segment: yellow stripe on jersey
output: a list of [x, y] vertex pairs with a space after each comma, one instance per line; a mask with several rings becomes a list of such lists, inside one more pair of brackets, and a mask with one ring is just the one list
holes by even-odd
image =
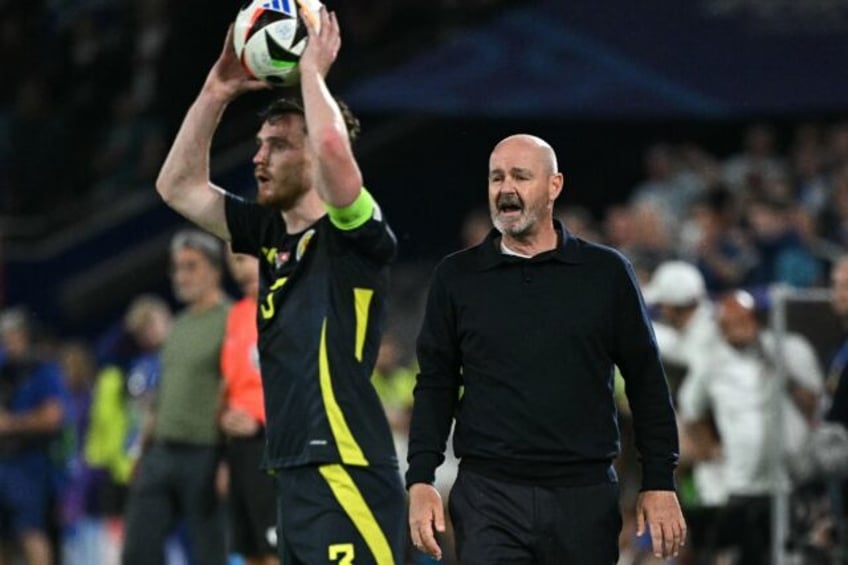
[[345, 231], [353, 230], [363, 225], [372, 218], [376, 204], [371, 194], [363, 187], [358, 196], [351, 204], [345, 207], [335, 207], [325, 203], [324, 206], [332, 223], [338, 228]]
[[332, 385], [326, 341], [327, 323], [325, 318], [322, 328], [319, 355], [319, 378], [321, 393], [331, 430], [339, 450], [342, 462], [350, 465], [367, 466], [368, 462], [350, 430], [343, 413], [336, 400]]
[[379, 565], [394, 565], [394, 559], [387, 539], [362, 495], [352, 478], [342, 465], [336, 464], [327, 464], [319, 467], [319, 471], [327, 482], [336, 499], [351, 520], [373, 554], [375, 562]]
[[356, 321], [355, 352], [355, 358], [361, 362], [369, 319], [370, 305], [374, 293], [373, 289], [359, 288], [354, 288], [354, 297]]

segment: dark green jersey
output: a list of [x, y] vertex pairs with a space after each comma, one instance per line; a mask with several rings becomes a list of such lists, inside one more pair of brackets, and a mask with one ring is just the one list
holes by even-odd
[[370, 195], [364, 189], [355, 203], [346, 209], [334, 209], [300, 234], [288, 234], [280, 213], [230, 195], [226, 199], [226, 215], [234, 251], [260, 257], [260, 286], [258, 314], [259, 346], [267, 422], [267, 440], [264, 464], [266, 468], [294, 467], [307, 464], [338, 463], [350, 465], [398, 465], [391, 434], [381, 405], [370, 381], [381, 338], [388, 281], [388, 266], [396, 252], [396, 240]]

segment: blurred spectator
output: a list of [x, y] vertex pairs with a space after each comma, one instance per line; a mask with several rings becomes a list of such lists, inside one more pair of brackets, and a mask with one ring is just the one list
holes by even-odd
[[[408, 434], [413, 398], [416, 369], [404, 363], [404, 354], [401, 344], [396, 335], [391, 332], [387, 331], [382, 338], [374, 370], [371, 381], [377, 393], [386, 412], [389, 423], [397, 442], [398, 437], [403, 437]], [[399, 452], [399, 459], [404, 460], [406, 451], [405, 446], [403, 452]]]
[[798, 132], [796, 141], [792, 151], [791, 158], [793, 181], [793, 194], [797, 199], [801, 206], [811, 214], [817, 216], [822, 212], [830, 199], [831, 187], [826, 171], [826, 156], [825, 149], [821, 144], [817, 129], [803, 128]]
[[14, 542], [19, 546], [26, 565], [51, 565], [53, 557], [47, 534], [49, 506], [53, 492], [53, 469], [49, 454], [50, 444], [60, 431], [64, 417], [63, 408], [64, 390], [59, 366], [39, 359], [34, 350], [28, 313], [21, 309], [9, 309], [0, 316], [0, 344], [2, 348], [0, 363], [0, 547]]
[[844, 248], [848, 248], [848, 165], [845, 165], [833, 172], [832, 179], [832, 189], [831, 198], [821, 216], [821, 231], [826, 238]]
[[626, 254], [634, 252], [649, 253], [661, 258], [669, 258], [673, 253], [674, 242], [677, 238], [677, 219], [672, 218], [667, 208], [655, 201], [645, 200], [636, 203], [631, 206], [631, 219], [633, 227], [633, 233], [630, 245], [621, 249]]
[[848, 372], [848, 255], [836, 262], [831, 272], [831, 304], [834, 311], [841, 320], [846, 337], [842, 345], [831, 360], [828, 375], [828, 388], [834, 396], [826, 419], [841, 423], [848, 429], [848, 377], [845, 376]]
[[704, 193], [693, 203], [689, 218], [683, 228], [678, 248], [681, 256], [695, 263], [703, 275], [707, 290], [712, 293], [725, 291], [742, 286], [747, 280], [751, 271], [757, 264], [757, 254], [740, 228], [736, 225], [737, 209], [734, 197], [729, 191], [722, 187], [716, 187]]
[[60, 348], [59, 357], [64, 376], [67, 395], [65, 406], [66, 436], [64, 450], [64, 470], [66, 477], [60, 486], [59, 495], [59, 512], [58, 516], [65, 542], [62, 548], [63, 561], [70, 564], [86, 562], [73, 541], [81, 541], [78, 530], [92, 509], [94, 479], [92, 471], [85, 462], [84, 453], [84, 441], [88, 430], [95, 369], [94, 357], [88, 346], [80, 341], [71, 341]]
[[665, 325], [673, 331], [676, 338], [667, 346], [659, 342], [660, 350], [664, 362], [687, 368], [701, 355], [705, 355], [718, 333], [713, 318], [713, 312], [707, 297], [704, 280], [697, 268], [687, 262], [675, 260], [661, 263], [652, 276], [650, 281], [644, 288], [643, 293], [646, 303], [658, 306], [659, 312], [660, 324]]
[[[769, 562], [770, 496], [774, 486], [789, 484], [779, 459], [799, 452], [807, 438], [823, 387], [823, 380], [814, 350], [801, 335], [786, 335], [782, 341], [782, 351], [778, 351], [775, 334], [761, 328], [754, 298], [745, 291], [736, 291], [722, 296], [717, 305], [717, 317], [722, 339], [694, 364], [679, 392], [679, 413], [697, 443], [703, 426], [697, 426], [711, 409], [719, 433], [724, 461], [724, 484], [729, 496], [727, 504], [719, 513], [715, 530], [706, 534], [705, 545], [714, 548], [732, 547], [738, 551], [738, 562], [752, 565]], [[785, 365], [787, 377], [784, 388], [777, 372], [778, 354]]]
[[[708, 299], [704, 279], [696, 267], [683, 261], [668, 261], [659, 266], [643, 293], [646, 302], [659, 307], [659, 320], [654, 327], [663, 363], [675, 394], [693, 367], [702, 362], [700, 358], [710, 355], [720, 338], [712, 306]], [[678, 483], [681, 487], [681, 500], [687, 521], [690, 542], [683, 552], [690, 557], [704, 550], [709, 534], [715, 523], [718, 511], [727, 501], [724, 477], [724, 462], [720, 455], [720, 441], [711, 414], [697, 423], [679, 427], [681, 450], [681, 466], [678, 471]], [[690, 433], [690, 427], [698, 425], [697, 434]]]
[[584, 240], [602, 244], [602, 236], [590, 212], [585, 208], [578, 206], [569, 206], [562, 209], [555, 211], [555, 217], [559, 219], [564, 225], [569, 233]]
[[[123, 317], [121, 327], [132, 340], [132, 352], [126, 352], [127, 360], [119, 357], [103, 367], [98, 373], [93, 394], [90, 426], [86, 437], [85, 454], [87, 463], [99, 473], [95, 487], [96, 497], [91, 513], [91, 526], [85, 534], [93, 540], [87, 547], [87, 551], [95, 550], [97, 559], [104, 565], [118, 562], [122, 540], [114, 534], [123, 521], [128, 487], [142, 451], [144, 438], [149, 437], [152, 424], [153, 406], [161, 372], [160, 348], [169, 332], [171, 324], [171, 310], [165, 301], [155, 295], [143, 294], [133, 299]], [[88, 559], [95, 559], [89, 552]]]
[[754, 286], [765, 286], [775, 282], [785, 283], [797, 287], [809, 287], [821, 281], [822, 268], [818, 260], [814, 257], [792, 225], [792, 204], [786, 200], [770, 198], [757, 198], [750, 203], [747, 212], [747, 219], [751, 229], [753, 243], [758, 255], [758, 263], [752, 271], [748, 283]]
[[697, 173], [683, 169], [672, 147], [664, 144], [657, 144], [648, 149], [644, 158], [644, 165], [646, 180], [634, 188], [631, 202], [638, 208], [641, 204], [648, 202], [661, 209], [658, 214], [665, 218], [666, 228], [672, 233], [677, 232], [677, 223], [681, 218], [685, 218], [692, 202], [703, 189], [703, 182]]
[[225, 405], [220, 418], [220, 425], [227, 437], [226, 456], [228, 472], [229, 516], [232, 533], [232, 551], [244, 556], [246, 565], [277, 565], [276, 498], [273, 478], [259, 468], [264, 452], [266, 419], [257, 345], [257, 298], [259, 291], [259, 266], [257, 257], [235, 253], [228, 249], [227, 260], [230, 273], [245, 296], [233, 305], [228, 316], [221, 354], [221, 371], [225, 385]]
[[192, 558], [203, 565], [223, 565], [226, 561], [226, 539], [222, 505], [214, 485], [219, 462], [220, 442], [218, 423], [221, 384], [220, 365], [221, 348], [230, 304], [221, 286], [223, 259], [221, 241], [199, 230], [182, 230], [171, 241], [172, 276], [175, 296], [187, 306], [177, 317], [162, 349], [162, 372], [156, 400], [154, 423], [149, 445], [143, 453], [131, 485], [126, 514], [126, 536], [123, 557], [125, 565], [163, 563], [165, 538], [179, 518], [185, 518]]
[[726, 184], [736, 195], [757, 195], [767, 183], [782, 178], [785, 174], [785, 166], [776, 149], [775, 132], [771, 127], [765, 124], [755, 124], [748, 129], [745, 134], [743, 152], [732, 156], [726, 160], [723, 167], [724, 171], [723, 177]]

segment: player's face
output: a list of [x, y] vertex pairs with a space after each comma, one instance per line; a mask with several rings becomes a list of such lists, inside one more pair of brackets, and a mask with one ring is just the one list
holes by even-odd
[[493, 224], [501, 233], [512, 237], [519, 238], [532, 234], [537, 226], [544, 222], [552, 222], [553, 199], [551, 195], [551, 174], [547, 169], [538, 148], [518, 140], [503, 142], [497, 146], [490, 157], [488, 187], [490, 213]]
[[312, 174], [311, 159], [306, 136], [304, 118], [298, 114], [283, 114], [272, 122], [264, 122], [256, 138], [258, 148], [253, 160], [257, 182], [257, 200], [262, 205], [285, 211], [292, 209], [296, 206], [304, 194], [312, 189]]
[[197, 303], [218, 287], [220, 279], [220, 273], [202, 252], [192, 248], [182, 248], [175, 251], [172, 257], [172, 280], [174, 293], [178, 300], [185, 304], [192, 304]]
[[832, 305], [834, 312], [844, 319], [848, 319], [848, 261], [840, 261], [833, 267], [831, 275]]

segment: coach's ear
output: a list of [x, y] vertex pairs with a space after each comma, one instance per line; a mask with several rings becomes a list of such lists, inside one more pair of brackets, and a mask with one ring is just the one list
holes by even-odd
[[550, 202], [554, 202], [560, 194], [564, 185], [564, 177], [563, 173], [556, 173], [551, 175], [549, 185], [549, 198]]

